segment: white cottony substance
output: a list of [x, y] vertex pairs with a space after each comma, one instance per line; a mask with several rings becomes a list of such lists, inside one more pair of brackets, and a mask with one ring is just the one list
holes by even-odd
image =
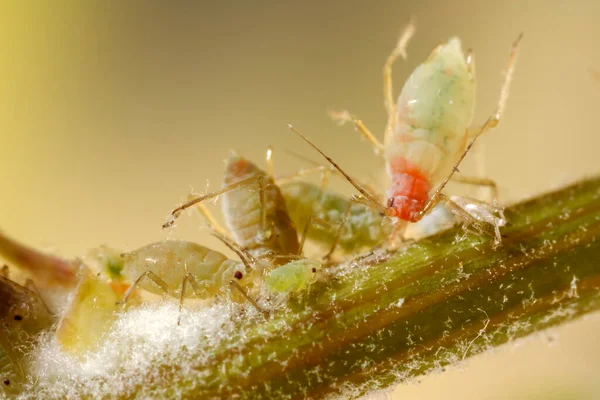
[[[132, 309], [120, 315], [115, 324], [105, 337], [99, 350], [90, 354], [82, 361], [75, 359], [60, 350], [53, 335], [48, 334], [36, 352], [36, 357], [33, 361], [34, 388], [20, 398], [75, 398], [82, 388], [88, 393], [97, 393], [99, 397], [112, 397], [129, 393], [144, 393], [144, 380], [154, 375], [159, 376], [165, 373], [155, 367], [162, 364], [177, 365], [180, 369], [178, 376], [201, 381], [201, 372], [191, 366], [201, 366], [204, 360], [209, 360], [215, 347], [223, 340], [229, 338], [239, 325], [240, 314], [247, 319], [249, 314], [241, 311], [240, 306], [227, 302], [222, 302], [192, 310], [184, 308], [181, 325], [176, 324], [179, 314], [179, 302], [170, 300]], [[160, 392], [145, 393], [152, 397], [177, 396], [177, 382], [171, 382], [171, 386], [162, 388]]]

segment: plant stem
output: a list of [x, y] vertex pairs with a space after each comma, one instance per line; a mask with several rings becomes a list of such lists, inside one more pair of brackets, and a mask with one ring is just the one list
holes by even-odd
[[[600, 228], [600, 178], [587, 180], [507, 209], [507, 218], [512, 223], [503, 230], [505, 237], [501, 246], [494, 248], [489, 238], [466, 233], [459, 227], [410, 245], [389, 256], [377, 254], [332, 268], [330, 278], [314, 287], [309, 297], [292, 301], [289, 312], [278, 312], [262, 324], [252, 323], [240, 327], [239, 333], [215, 349], [210, 362], [195, 366], [206, 378], [199, 382], [182, 380], [184, 393], [191, 398], [233, 398], [319, 398], [329, 396], [357, 397], [371, 390], [384, 388], [529, 334], [577, 317], [600, 308], [600, 243], [597, 239]], [[177, 365], [161, 366], [167, 377], [181, 373]]]

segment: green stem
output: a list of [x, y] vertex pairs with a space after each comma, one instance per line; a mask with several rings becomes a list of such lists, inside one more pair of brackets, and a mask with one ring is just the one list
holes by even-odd
[[[314, 287], [309, 298], [292, 301], [289, 312], [280, 312], [261, 324], [254, 322], [241, 325], [238, 334], [212, 350], [211, 361], [193, 366], [203, 379], [199, 381], [182, 377], [178, 365], [161, 365], [163, 375], [177, 380], [178, 388], [191, 398], [319, 398], [332, 395], [354, 398], [371, 390], [383, 388], [473, 355], [528, 334], [577, 317], [600, 308], [600, 243], [597, 239], [600, 228], [600, 178], [594, 178], [512, 207], [507, 210], [507, 218], [512, 223], [503, 230], [505, 237], [501, 246], [494, 248], [489, 238], [464, 233], [460, 228], [444, 232], [411, 245], [388, 257], [377, 255], [333, 268], [330, 278]], [[145, 382], [159, 387], [165, 382]]]

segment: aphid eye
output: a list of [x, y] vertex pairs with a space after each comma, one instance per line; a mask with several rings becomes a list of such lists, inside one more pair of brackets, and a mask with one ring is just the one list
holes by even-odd
[[3, 381], [4, 385], [9, 386], [10, 384], [10, 380], [8, 379], [6, 379]]
[[390, 208], [394, 206], [395, 199], [392, 197], [390, 198], [388, 198], [387, 203], [387, 207]]
[[234, 275], [235, 278], [239, 280], [243, 278], [243, 276], [242, 272], [238, 271], [236, 271]]
[[20, 321], [24, 318], [20, 315], [14, 315], [14, 320], [16, 321]]
[[316, 273], [317, 271], [317, 269], [313, 267], [312, 270], [313, 273]]

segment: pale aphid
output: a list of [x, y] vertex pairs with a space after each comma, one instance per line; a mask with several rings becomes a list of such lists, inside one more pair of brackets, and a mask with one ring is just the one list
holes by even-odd
[[51, 327], [54, 321], [54, 317], [36, 292], [18, 284], [7, 277], [7, 268], [3, 268], [0, 277], [0, 394], [12, 395], [18, 392], [25, 381], [28, 372], [26, 360], [38, 337], [41, 332]]
[[[318, 151], [341, 173], [352, 183], [362, 196], [354, 196], [353, 201], [368, 204], [387, 216], [414, 223], [420, 220], [439, 202], [449, 200], [441, 192], [453, 175], [478, 136], [497, 125], [503, 112], [514, 67], [520, 36], [512, 48], [504, 83], [501, 93], [497, 111], [481, 128], [469, 130], [473, 114], [475, 81], [472, 55], [465, 56], [456, 37], [435, 49], [428, 59], [413, 72], [406, 82], [396, 104], [392, 101], [391, 64], [402, 52], [396, 48], [384, 65], [384, 86], [385, 102], [389, 117], [383, 144], [379, 143], [361, 121], [346, 113], [335, 114], [336, 118], [353, 122], [358, 130], [373, 143], [377, 149], [383, 149], [387, 172], [391, 180], [386, 204], [379, 203], [376, 197], [360, 186], [334, 162], [305, 137], [297, 131], [300, 136]], [[460, 206], [454, 210], [463, 218], [473, 224], [477, 222], [468, 212], [461, 212]], [[407, 224], [401, 224], [396, 231], [401, 232]]]
[[222, 211], [227, 225], [237, 243], [245, 248], [255, 257], [261, 257], [270, 253], [278, 255], [297, 255], [299, 251], [298, 235], [295, 226], [289, 217], [284, 199], [278, 187], [271, 176], [243, 157], [237, 155], [233, 155], [228, 158], [223, 180], [223, 185], [228, 186], [252, 177], [260, 177], [260, 181], [225, 192], [222, 196]]
[[[273, 254], [281, 256], [293, 256], [298, 254], [299, 248], [298, 236], [294, 225], [287, 213], [285, 202], [281, 193], [271, 176], [243, 157], [232, 154], [227, 161], [223, 182], [223, 188], [215, 192], [192, 199], [171, 212], [172, 218], [176, 218], [183, 210], [208, 199], [222, 196], [222, 211], [227, 225], [236, 243], [248, 250], [253, 256], [261, 258]], [[275, 264], [284, 264], [286, 259], [273, 260]], [[172, 220], [166, 223], [163, 227], [172, 225]], [[203, 212], [208, 213], [205, 208]]]
[[[84, 356], [88, 351], [93, 351], [98, 347], [103, 335], [107, 333], [115, 321], [120, 308], [118, 304], [123, 294], [118, 285], [114, 286], [101, 275], [93, 272], [87, 267], [82, 267], [80, 271], [81, 278], [62, 316], [55, 333], [56, 340], [62, 350], [79, 357]], [[129, 305], [133, 304], [130, 300]]]
[[136, 287], [158, 294], [165, 294], [184, 297], [187, 283], [191, 284], [197, 298], [205, 299], [212, 297], [221, 291], [222, 287], [227, 287], [232, 279], [236, 279], [244, 287], [247, 280], [245, 275], [250, 271], [242, 262], [231, 260], [221, 253], [192, 242], [176, 240], [168, 240], [147, 245], [131, 252], [123, 253], [123, 268], [118, 274], [128, 282], [135, 282], [128, 294]]
[[191, 242], [175, 241], [165, 241], [148, 245], [129, 253], [124, 253], [106, 246], [102, 246], [89, 252], [84, 259], [97, 273], [87, 266], [81, 268], [81, 279], [68, 305], [58, 326], [55, 336], [61, 349], [77, 357], [82, 357], [98, 348], [104, 335], [109, 331], [122, 308], [135, 306], [141, 303], [141, 298], [137, 295], [136, 287], [153, 293], [179, 297], [181, 306], [185, 296], [185, 288], [188, 283], [192, 285], [194, 297], [206, 299], [212, 297], [234, 279], [246, 283], [246, 269], [243, 263], [229, 260], [222, 254]]

